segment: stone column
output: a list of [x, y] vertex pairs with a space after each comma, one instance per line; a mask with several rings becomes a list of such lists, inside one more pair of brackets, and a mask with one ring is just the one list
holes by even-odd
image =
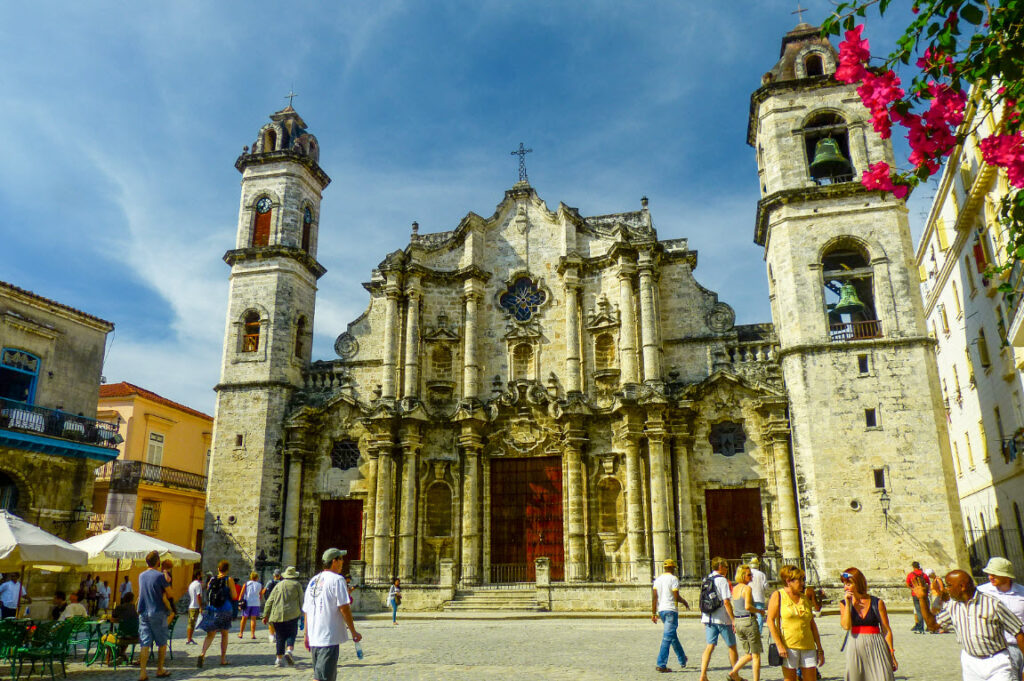
[[696, 537], [703, 536], [700, 528], [694, 527], [694, 522], [690, 466], [690, 449], [692, 441], [688, 433], [679, 433], [674, 440], [675, 448], [678, 483], [677, 490], [678, 495], [680, 552], [683, 563], [678, 574], [686, 574], [685, 570], [693, 571], [694, 576], [700, 576], [697, 564]]
[[634, 581], [641, 575], [640, 563], [647, 559], [644, 531], [640, 466], [638, 441], [634, 435], [623, 440], [625, 458], [627, 517], [627, 539]]
[[419, 335], [419, 309], [420, 293], [418, 289], [418, 278], [412, 278], [407, 284], [406, 290], [407, 296], [405, 346], [404, 350], [405, 356], [405, 369], [403, 397], [418, 397], [419, 377], [419, 351], [418, 347]]
[[415, 572], [415, 545], [417, 521], [417, 464], [420, 445], [418, 438], [408, 437], [402, 441], [403, 456], [401, 486], [402, 486], [398, 553], [399, 568], [398, 575], [403, 581], [414, 582]]
[[289, 456], [288, 480], [285, 498], [283, 524], [283, 536], [281, 558], [281, 562], [284, 566], [297, 564], [297, 545], [299, 533], [299, 523], [301, 511], [302, 476], [303, 460], [308, 452], [298, 448], [289, 448], [287, 452]]
[[479, 369], [477, 357], [477, 312], [478, 302], [481, 296], [477, 281], [473, 279], [467, 279], [464, 285], [465, 317], [465, 325], [464, 332], [465, 336], [464, 361], [463, 398], [477, 398], [479, 391]]
[[581, 392], [581, 361], [578, 300], [579, 282], [575, 269], [565, 271], [564, 275], [566, 308], [566, 392]]
[[648, 420], [647, 434], [650, 462], [652, 534], [653, 554], [656, 573], [660, 568], [661, 563], [668, 558], [674, 558], [675, 548], [671, 530], [671, 499], [670, 486], [668, 481], [670, 474], [665, 448], [665, 433], [662, 420]]
[[461, 580], [463, 584], [477, 584], [481, 582], [481, 527], [479, 486], [480, 482], [480, 457], [481, 443], [479, 438], [474, 436], [464, 436], [459, 439], [463, 449], [464, 463], [462, 506], [462, 531], [461, 535], [462, 549]]
[[788, 428], [771, 430], [771, 441], [776, 478], [776, 489], [779, 518], [779, 527], [780, 547], [784, 561], [798, 560], [801, 554], [800, 547], [799, 525], [793, 480]]
[[390, 443], [379, 447], [378, 453], [377, 480], [375, 506], [373, 561], [372, 578], [378, 581], [390, 578], [392, 569], [391, 560], [391, 533], [392, 491], [394, 463]]
[[363, 561], [372, 571], [375, 539], [375, 519], [378, 461], [376, 452], [371, 448], [367, 453], [367, 465], [366, 487], [367, 493], [366, 504], [364, 508]]
[[620, 337], [619, 341], [621, 384], [638, 383], [636, 347], [636, 329], [632, 277], [635, 267], [623, 258], [620, 261], [618, 274], [620, 299], [619, 305], [621, 317]]
[[581, 445], [586, 435], [584, 431], [578, 430], [567, 438], [564, 451], [565, 455], [566, 480], [568, 541], [566, 561], [566, 577], [568, 581], [585, 581], [587, 577], [584, 516], [583, 475], [583, 466], [581, 456]]
[[644, 362], [643, 373], [644, 382], [662, 380], [661, 369], [660, 324], [657, 318], [655, 303], [656, 295], [656, 284], [654, 280], [653, 265], [650, 253], [643, 253], [640, 258], [639, 273], [639, 287], [641, 314], [642, 349]]
[[383, 399], [394, 399], [396, 395], [396, 373], [398, 358], [397, 340], [399, 317], [399, 300], [400, 292], [396, 282], [397, 274], [389, 273], [386, 288], [384, 343], [384, 353], [381, 382], [382, 394]]

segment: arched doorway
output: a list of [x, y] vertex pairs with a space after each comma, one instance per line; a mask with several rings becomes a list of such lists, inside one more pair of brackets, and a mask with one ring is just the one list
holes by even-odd
[[0, 471], [0, 509], [15, 513], [18, 506], [19, 498], [19, 490], [14, 480], [4, 472]]

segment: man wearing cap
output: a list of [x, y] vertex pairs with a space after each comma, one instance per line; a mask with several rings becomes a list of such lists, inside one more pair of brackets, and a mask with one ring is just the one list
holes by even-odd
[[306, 589], [302, 608], [305, 618], [305, 646], [312, 651], [313, 681], [336, 681], [340, 644], [348, 640], [346, 629], [350, 631], [354, 641], [359, 642], [362, 636], [355, 629], [350, 606], [351, 601], [345, 580], [340, 573], [343, 568], [345, 551], [330, 547], [322, 555], [323, 571], [311, 579]]
[[751, 593], [755, 608], [759, 609], [756, 617], [759, 631], [763, 631], [765, 620], [766, 604], [765, 593], [768, 583], [767, 577], [765, 573], [759, 569], [759, 560], [755, 555], [749, 562], [752, 579], [750, 583]]
[[664, 624], [663, 637], [656, 663], [656, 671], [665, 673], [673, 671], [667, 667], [670, 647], [675, 653], [680, 667], [685, 667], [687, 658], [677, 635], [678, 619], [677, 603], [681, 603], [689, 610], [689, 605], [679, 594], [679, 581], [675, 574], [676, 564], [674, 560], [668, 559], [663, 563], [664, 573], [654, 580], [652, 596], [652, 622], [657, 624], [659, 617]]
[[[1003, 557], [992, 557], [982, 571], [988, 576], [988, 583], [979, 585], [977, 591], [996, 597], [1015, 615], [1020, 619], [1024, 621], [1024, 586], [1014, 582], [1015, 577], [1012, 562]], [[1024, 668], [1024, 659], [1017, 638], [1006, 633], [1007, 649], [1014, 672], [1014, 679], [1018, 681], [1022, 678], [1022, 668]]]

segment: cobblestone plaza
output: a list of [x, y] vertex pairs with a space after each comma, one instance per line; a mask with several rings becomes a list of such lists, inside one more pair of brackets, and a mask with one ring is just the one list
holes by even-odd
[[[480, 619], [406, 619], [394, 628], [387, 619], [357, 620], [357, 629], [363, 634], [364, 660], [357, 661], [351, 642], [343, 647], [338, 679], [458, 681], [499, 680], [619, 680], [661, 677], [653, 668], [662, 629], [643, 617], [607, 619], [598, 618], [488, 619], [479, 614]], [[216, 654], [208, 655], [206, 669], [195, 669], [196, 646], [185, 646], [183, 637], [175, 639], [175, 657], [168, 665], [174, 679], [311, 679], [309, 653], [300, 648], [294, 669], [278, 669], [273, 666], [273, 649], [261, 627], [256, 641], [231, 637], [229, 651], [230, 667], [218, 667]], [[914, 635], [909, 632], [913, 616], [901, 614], [892, 616], [899, 667], [896, 678], [929, 681], [960, 680], [959, 647], [953, 635]], [[827, 657], [822, 679], [844, 679], [845, 668], [840, 647], [844, 638], [837, 616], [827, 616], [818, 620]], [[703, 630], [696, 618], [684, 618], [678, 632], [691, 662], [681, 675], [673, 658], [670, 663], [679, 678], [698, 678], [700, 654], [704, 646]], [[75, 662], [68, 666], [69, 678], [95, 681], [137, 679], [137, 669], [110, 670]], [[727, 653], [716, 649], [708, 677], [713, 681], [721, 681], [726, 675]], [[761, 677], [767, 681], [782, 678], [779, 668], [764, 668]], [[749, 667], [741, 675], [749, 680]]]

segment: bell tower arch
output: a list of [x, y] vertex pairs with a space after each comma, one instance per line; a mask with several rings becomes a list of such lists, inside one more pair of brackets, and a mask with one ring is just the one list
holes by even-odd
[[241, 196], [235, 246], [223, 256], [230, 267], [228, 305], [220, 381], [216, 387], [217, 399], [209, 475], [219, 484], [209, 486], [204, 555], [214, 561], [225, 557], [244, 571], [259, 558], [273, 562], [281, 561], [282, 487], [286, 469], [283, 424], [290, 397], [302, 384], [302, 371], [309, 361], [317, 281], [326, 271], [316, 260], [321, 194], [331, 180], [319, 166], [319, 145], [291, 104], [270, 116], [270, 121], [259, 130], [251, 148], [247, 146], [234, 164], [242, 175]]
[[802, 23], [783, 37], [779, 61], [762, 79], [762, 86], [752, 94], [747, 143], [755, 148], [762, 195], [757, 211], [754, 241], [764, 248], [774, 324], [780, 343], [780, 359], [790, 401], [791, 452], [804, 556], [825, 580], [851, 564], [866, 566], [883, 581], [900, 580], [905, 566], [918, 555], [943, 568], [965, 563], [962, 529], [932, 341], [927, 334], [917, 282], [906, 205], [889, 194], [866, 190], [858, 180], [871, 163], [894, 160], [890, 142], [875, 133], [853, 87], [833, 79], [838, 54], [818, 28]]

